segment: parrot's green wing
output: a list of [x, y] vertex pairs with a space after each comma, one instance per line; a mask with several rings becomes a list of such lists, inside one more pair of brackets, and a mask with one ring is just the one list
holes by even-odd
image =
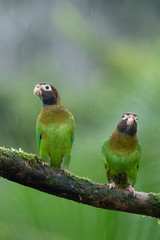
[[41, 135], [38, 130], [39, 129], [36, 129], [36, 133], [37, 139], [39, 149], [40, 151], [41, 139]]
[[71, 130], [72, 133], [71, 142], [73, 144], [75, 136], [75, 123], [73, 122], [72, 132]]
[[43, 162], [50, 163], [50, 157], [48, 153], [46, 145], [46, 140], [45, 142], [43, 137], [45, 134], [44, 135], [45, 130], [44, 133], [42, 130], [41, 135], [38, 128], [36, 125], [36, 133], [38, 145], [40, 153], [40, 158], [41, 158]]
[[141, 157], [142, 151], [141, 144], [138, 140], [137, 145], [136, 151], [137, 150], [139, 154], [139, 157], [137, 157], [137, 171], [139, 168]]
[[136, 181], [137, 176], [137, 172], [138, 170], [141, 157], [141, 146], [139, 142], [137, 142], [137, 144], [136, 148], [132, 154], [128, 155], [122, 155], [121, 153], [117, 154], [113, 153], [110, 149], [109, 144], [109, 140], [105, 140], [102, 146], [102, 153], [104, 157], [104, 162], [108, 179], [110, 182], [110, 180], [114, 180], [118, 186], [122, 187], [123, 185], [128, 186], [126, 185], [130, 184], [134, 185]]
[[[60, 167], [63, 171], [63, 169], [68, 169], [71, 157], [70, 153], [68, 154], [64, 154], [63, 159], [62, 157], [62, 162]], [[70, 152], [74, 141], [75, 133], [75, 124], [73, 116], [71, 117], [72, 121], [71, 126], [72, 124], [71, 131], [71, 135], [70, 133], [71, 139], [70, 137], [69, 144], [71, 140], [71, 144], [69, 152]]]
[[102, 150], [101, 148], [103, 157], [104, 165], [104, 166], [107, 172], [107, 164], [105, 151], [106, 153], [108, 150], [108, 148], [109, 140], [105, 140], [102, 146]]

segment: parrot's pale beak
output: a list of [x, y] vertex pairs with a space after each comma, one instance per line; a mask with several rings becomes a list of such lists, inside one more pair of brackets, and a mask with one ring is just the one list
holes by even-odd
[[38, 83], [34, 89], [34, 94], [40, 97], [41, 95], [42, 97], [42, 92], [41, 88], [39, 84]]
[[129, 125], [129, 126], [133, 124], [134, 120], [134, 116], [133, 115], [129, 115], [127, 121], [127, 125]]

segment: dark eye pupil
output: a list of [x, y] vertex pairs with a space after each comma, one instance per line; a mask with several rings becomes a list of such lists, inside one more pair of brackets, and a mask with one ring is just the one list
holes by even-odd
[[49, 88], [49, 86], [44, 87], [48, 90]]

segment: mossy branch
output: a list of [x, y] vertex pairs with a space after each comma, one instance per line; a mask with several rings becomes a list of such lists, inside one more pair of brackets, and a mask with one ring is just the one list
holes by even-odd
[[0, 148], [0, 176], [12, 181], [22, 184], [47, 193], [75, 201], [84, 204], [90, 205], [94, 207], [100, 208], [120, 211], [138, 214], [160, 218], [160, 194], [137, 192], [135, 193], [135, 197], [129, 194], [127, 190], [119, 189], [109, 190], [108, 186], [103, 184], [99, 184], [85, 178], [82, 178], [59, 170], [55, 170], [48, 167], [43, 167], [40, 160], [33, 154], [28, 154], [20, 150], [19, 151], [12, 149], [11, 150], [4, 148]]

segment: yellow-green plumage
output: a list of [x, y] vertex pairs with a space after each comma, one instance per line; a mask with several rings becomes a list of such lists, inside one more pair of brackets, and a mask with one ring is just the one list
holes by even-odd
[[129, 185], [134, 186], [135, 183], [137, 178], [137, 174], [141, 157], [141, 146], [138, 140], [137, 139], [137, 134], [129, 135], [122, 133], [116, 128], [112, 135], [106, 140], [104, 142], [102, 146], [102, 153], [104, 157], [104, 161], [107, 177], [110, 183], [112, 181], [114, 182], [116, 186], [123, 188], [127, 188], [128, 186]]
[[[37, 120], [37, 127], [36, 125], [37, 136], [39, 143], [40, 156], [42, 160], [46, 162], [50, 161], [51, 166], [57, 168], [68, 168], [69, 164], [72, 145], [73, 141], [74, 133], [74, 120], [72, 114], [70, 113], [66, 110], [62, 106], [60, 107], [56, 105], [51, 105], [42, 109], [42, 110]], [[39, 140], [39, 134], [42, 138]]]

